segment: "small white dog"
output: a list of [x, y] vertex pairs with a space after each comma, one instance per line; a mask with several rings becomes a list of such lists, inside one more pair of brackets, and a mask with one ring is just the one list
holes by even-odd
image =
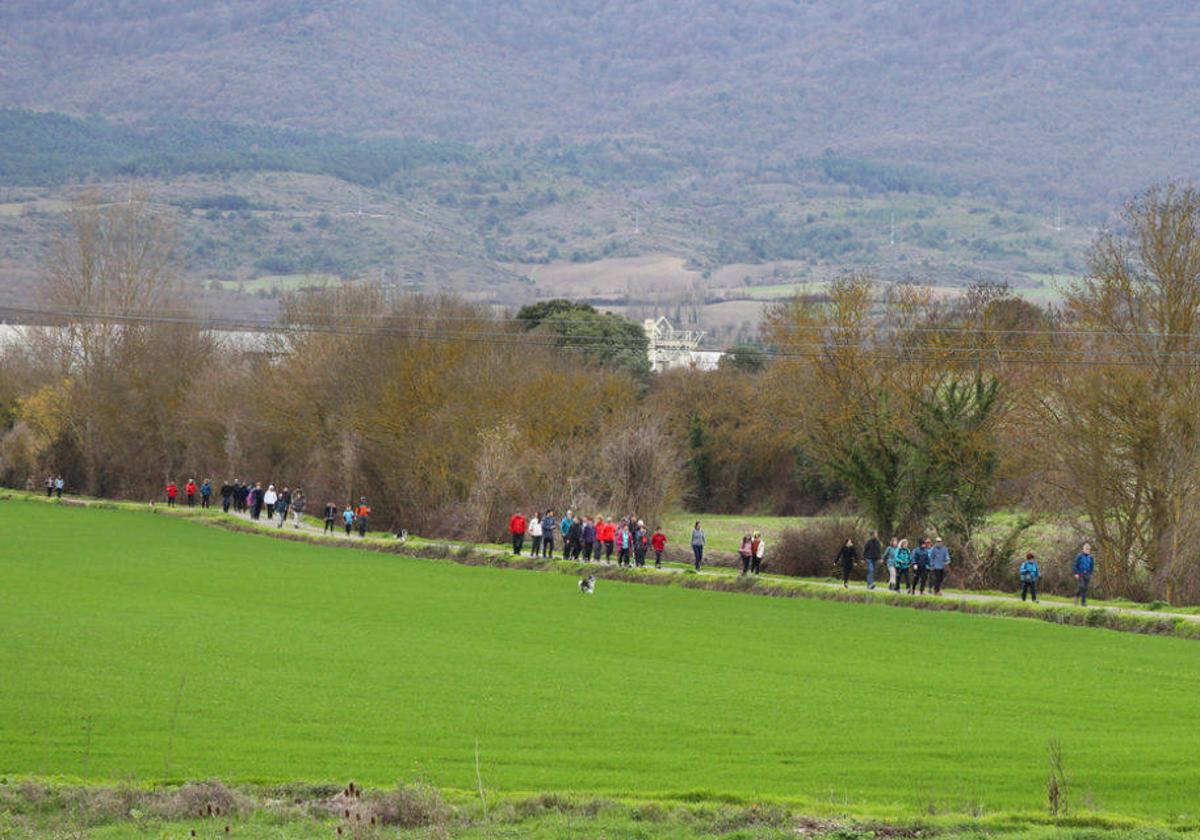
[[590, 575], [586, 578], [584, 578], [579, 581], [579, 588], [581, 593], [591, 595], [595, 593], [595, 579], [594, 575]]

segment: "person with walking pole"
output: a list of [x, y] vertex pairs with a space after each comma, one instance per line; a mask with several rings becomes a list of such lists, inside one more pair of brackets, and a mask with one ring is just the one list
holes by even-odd
[[1033, 553], [1029, 552], [1019, 568], [1019, 574], [1022, 586], [1021, 593], [1021, 600], [1025, 602], [1027, 594], [1031, 596], [1033, 603], [1038, 603], [1037, 590], [1037, 585], [1041, 575], [1039, 566]]
[[872, 532], [871, 536], [864, 545], [863, 553], [863, 557], [866, 567], [866, 571], [867, 589], [875, 589], [875, 570], [877, 562], [881, 560], [883, 552], [882, 545], [878, 537], [878, 532]]
[[854, 564], [858, 559], [858, 551], [852, 538], [848, 538], [839, 551], [835, 561], [840, 567], [843, 584], [843, 588], [848, 588], [848, 581]]
[[1090, 544], [1086, 542], [1082, 547], [1081, 553], [1074, 559], [1073, 570], [1078, 583], [1078, 587], [1075, 599], [1076, 605], [1086, 607], [1088, 590], [1091, 578], [1094, 572], [1095, 564]]
[[700, 571], [703, 559], [704, 551], [706, 540], [705, 532], [701, 527], [701, 523], [698, 519], [694, 525], [691, 537], [691, 545], [694, 556], [694, 568], [696, 572]]

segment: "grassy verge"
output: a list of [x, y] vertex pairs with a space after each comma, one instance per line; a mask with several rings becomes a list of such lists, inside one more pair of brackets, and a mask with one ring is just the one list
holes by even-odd
[[[742, 577], [728, 569], [710, 568], [710, 574], [696, 575], [684, 564], [669, 564], [671, 570], [637, 569], [515, 556], [498, 547], [445, 542], [415, 537], [403, 542], [384, 532], [370, 532], [365, 539], [355, 536], [330, 538], [288, 528], [270, 529], [212, 510], [154, 507], [132, 502], [75, 498], [56, 500], [17, 491], [0, 492], [0, 501], [17, 500], [140, 512], [152, 511], [238, 532], [312, 544], [340, 546], [423, 558], [451, 560], [464, 565], [556, 572], [570, 575], [593, 574], [598, 578], [643, 584], [740, 593], [771, 597], [805, 598], [987, 616], [1038, 620], [1060, 625], [1101, 628], [1119, 632], [1200, 640], [1200, 622], [1170, 615], [1141, 615], [1120, 611], [1124, 608], [1154, 610], [1154, 606], [1124, 601], [1094, 601], [1091, 608], [1076, 607], [1067, 600], [1045, 596], [1040, 604], [1010, 600], [969, 600], [952, 597], [958, 590], [947, 590], [947, 596], [940, 598], [911, 596], [882, 589], [870, 590], [863, 588], [840, 589], [812, 580], [778, 576]], [[975, 593], [1001, 598], [1009, 593], [983, 592]], [[1179, 613], [1197, 614], [1197, 608], [1180, 608]]]
[[1183, 840], [1198, 837], [1196, 825], [1171, 826], [1098, 815], [1053, 817], [1028, 813], [997, 813], [968, 816], [931, 813], [919, 819], [884, 820], [847, 814], [816, 816], [781, 803], [662, 800], [629, 800], [560, 793], [502, 797], [442, 790], [426, 785], [400, 785], [391, 789], [364, 789], [354, 784], [330, 785], [229, 786], [214, 780], [173, 787], [86, 786], [25, 780], [0, 783], [0, 836], [17, 840], [50, 837], [88, 837], [112, 839], [189, 837], [358, 838], [365, 840], [408, 838], [639, 838], [650, 840], [691, 837], [750, 838], [765, 840], [802, 837], [853, 840], [873, 838], [912, 838], [1036, 840]]

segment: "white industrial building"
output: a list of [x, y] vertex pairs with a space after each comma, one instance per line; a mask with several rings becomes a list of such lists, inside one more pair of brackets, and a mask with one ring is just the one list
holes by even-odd
[[651, 368], [656, 373], [672, 368], [687, 367], [695, 367], [702, 370], [712, 370], [716, 368], [723, 353], [696, 350], [705, 333], [701, 331], [675, 329], [667, 318], [661, 317], [657, 319], [646, 319], [643, 324], [648, 343], [647, 350]]

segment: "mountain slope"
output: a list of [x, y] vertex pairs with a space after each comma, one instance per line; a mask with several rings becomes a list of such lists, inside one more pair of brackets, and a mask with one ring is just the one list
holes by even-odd
[[138, 118], [187, 116], [349, 131], [490, 140], [562, 134], [579, 137], [620, 136], [672, 143], [719, 166], [725, 160], [774, 162], [831, 148], [882, 160], [919, 163], [1041, 203], [1111, 204], [1156, 178], [1197, 176], [1200, 169], [1200, 97], [1192, 80], [1200, 49], [1200, 7], [1171, 0], [1140, 0], [1118, 5], [1045, 0], [992, 4], [948, 0], [736, 3], [725, 0], [439, 0], [321, 2], [169, 0], [159, 3], [10, 0], [0, 7], [0, 49], [7, 57], [0, 104]]

